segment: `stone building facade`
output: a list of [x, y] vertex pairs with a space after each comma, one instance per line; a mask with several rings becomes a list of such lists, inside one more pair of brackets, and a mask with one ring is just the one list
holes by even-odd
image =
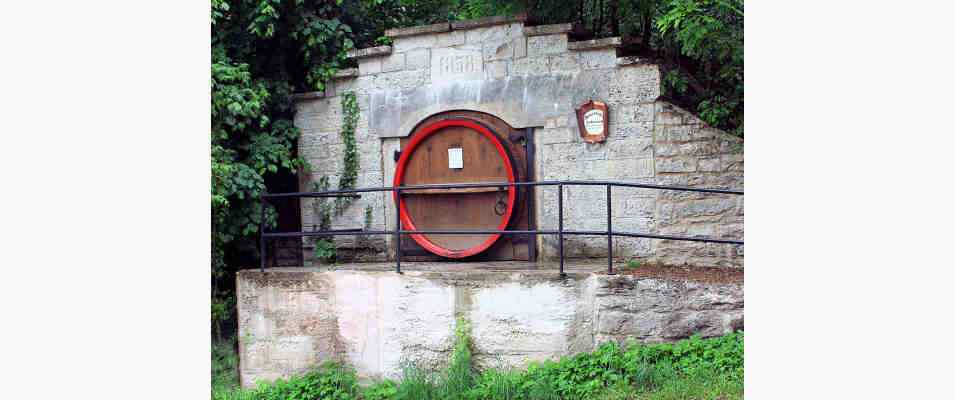
[[[401, 138], [409, 135], [419, 122], [430, 116], [449, 110], [470, 110], [492, 114], [515, 128], [533, 128], [535, 147], [535, 180], [605, 180], [735, 189], [743, 190], [743, 141], [704, 124], [698, 117], [660, 99], [661, 78], [658, 66], [637, 58], [617, 56], [620, 38], [569, 42], [570, 24], [527, 26], [519, 19], [494, 17], [482, 19], [392, 30], [385, 33], [393, 39], [393, 45], [352, 51], [359, 67], [339, 72], [323, 92], [297, 94], [296, 126], [300, 128], [299, 152], [312, 166], [301, 177], [300, 189], [310, 191], [321, 177], [327, 177], [334, 188], [343, 169], [342, 94], [354, 92], [360, 111], [356, 132], [360, 163], [357, 187], [391, 186]], [[743, 196], [616, 188], [612, 205], [614, 229], [655, 234], [743, 239]], [[615, 238], [615, 256], [646, 259], [667, 264], [731, 267], [743, 267], [743, 246], [648, 239]], [[565, 187], [565, 229], [606, 230], [604, 187]], [[364, 194], [332, 220], [332, 228], [393, 229], [395, 209], [387, 193]], [[574, 109], [591, 98], [609, 105], [609, 136], [604, 143], [588, 144], [580, 138]], [[357, 248], [356, 255], [365, 259], [389, 257], [392, 244], [390, 235], [358, 240], [348, 236], [335, 239], [341, 249]], [[536, 222], [539, 229], [556, 229], [556, 187], [536, 188]], [[572, 257], [606, 257], [605, 237], [566, 236], [565, 254]], [[556, 237], [540, 235], [536, 252], [544, 259], [556, 256]], [[318, 224], [314, 204], [302, 201], [302, 230], [312, 230]], [[310, 258], [312, 244], [305, 240], [306, 259]], [[372, 213], [366, 222], [366, 209]]]

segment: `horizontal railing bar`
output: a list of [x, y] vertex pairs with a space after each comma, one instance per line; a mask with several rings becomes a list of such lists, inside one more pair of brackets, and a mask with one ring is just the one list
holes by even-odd
[[[354, 193], [339, 193], [317, 192], [290, 192], [286, 193], [264, 194], [263, 197], [268, 198], [280, 198], [303, 197], [328, 198], [361, 198], [361, 195]], [[372, 192], [376, 190], [368, 190], [367, 192]]]
[[[323, 231], [323, 232], [327, 232], [330, 234], [342, 233], [353, 232], [360, 232], [365, 230], [362, 228], [351, 228], [349, 229], [335, 229]], [[268, 233], [270, 232], [265, 232]]]
[[640, 238], [646, 238], [668, 240], [690, 241], [701, 242], [716, 243], [729, 244], [744, 245], [743, 241], [727, 239], [700, 238], [696, 237], [690, 237], [667, 235], [639, 234], [641, 233], [614, 232], [613, 235]]
[[[594, 236], [603, 236], [607, 235], [668, 240], [689, 241], [715, 243], [743, 245], [743, 241], [728, 239], [723, 239], [677, 236], [671, 235], [658, 235], [615, 231], [611, 232], [604, 230], [564, 230], [562, 234], [569, 235]], [[479, 234], [533, 234], [554, 235], [558, 234], [558, 230], [426, 230], [401, 230], [399, 234], [439, 234], [456, 235]], [[262, 233], [266, 237], [301, 237], [347, 235], [393, 235], [395, 231], [367, 230], [331, 230], [326, 231], [286, 232], [272, 232]]]
[[[608, 181], [538, 181], [536, 182], [487, 182], [473, 183], [439, 184], [408, 185], [398, 187], [402, 190], [411, 189], [444, 189], [475, 188], [505, 186], [553, 186], [560, 185], [583, 186], [604, 186], [608, 185], [620, 187], [638, 188], [695, 192], [743, 195], [743, 191], [726, 189], [704, 188], [696, 188], [680, 186], [672, 186], [636, 183], [631, 183]], [[333, 195], [355, 193], [380, 192], [390, 192], [395, 191], [396, 187], [343, 189], [315, 192], [296, 192], [264, 194], [263, 197], [270, 198], [301, 197], [338, 197]]]
[[300, 237], [323, 236], [330, 236], [343, 235], [347, 236], [360, 235], [371, 235], [390, 234], [394, 234], [394, 231], [366, 230], [358, 230], [356, 231], [315, 231], [293, 232], [269, 232], [263, 233], [263, 237]]

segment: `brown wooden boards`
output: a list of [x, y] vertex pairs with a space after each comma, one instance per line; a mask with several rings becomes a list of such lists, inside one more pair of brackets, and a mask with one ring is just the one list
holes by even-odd
[[[497, 118], [483, 113], [464, 111], [454, 111], [433, 116], [422, 122], [408, 138], [402, 140], [402, 152], [396, 172], [395, 185], [523, 181], [527, 179], [525, 130], [516, 130]], [[402, 216], [404, 229], [492, 229], [528, 229], [527, 191], [523, 188], [502, 188], [420, 189], [403, 192]], [[410, 259], [435, 259], [431, 254], [452, 258], [469, 257], [486, 260], [528, 260], [528, 245], [534, 245], [527, 237], [489, 234], [459, 235], [422, 234], [402, 239], [403, 253]]]

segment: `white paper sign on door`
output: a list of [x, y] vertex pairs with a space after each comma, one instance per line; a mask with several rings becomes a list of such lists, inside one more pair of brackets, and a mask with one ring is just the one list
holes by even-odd
[[463, 148], [448, 148], [448, 155], [449, 169], [463, 169]]

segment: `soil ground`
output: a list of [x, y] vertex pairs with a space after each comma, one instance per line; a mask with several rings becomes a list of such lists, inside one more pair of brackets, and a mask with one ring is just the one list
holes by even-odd
[[656, 264], [641, 264], [635, 268], [627, 268], [624, 266], [619, 266], [616, 272], [622, 275], [631, 275], [641, 277], [656, 278], [676, 280], [686, 280], [710, 283], [742, 283], [744, 280], [744, 269], [730, 268], [706, 267], [676, 266], [672, 266]]

